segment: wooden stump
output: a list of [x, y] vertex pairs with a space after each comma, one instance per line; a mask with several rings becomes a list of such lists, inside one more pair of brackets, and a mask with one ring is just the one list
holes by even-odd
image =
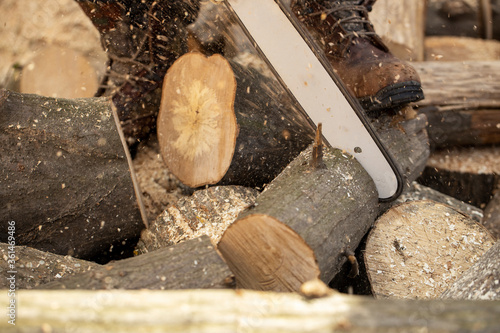
[[[16, 245], [25, 245], [45, 251], [87, 259], [108, 260], [114, 248], [116, 254], [120, 257], [120, 251], [130, 250], [144, 227], [138, 202], [140, 194], [136, 198], [127, 155], [120, 137], [120, 130], [115, 123], [109, 99], [58, 99], [1, 90], [0, 95], [0, 138], [3, 143], [0, 147], [0, 177], [2, 184], [0, 188], [0, 227], [6, 230], [8, 221], [14, 221], [16, 226]], [[7, 242], [7, 232], [1, 232], [0, 241]]]
[[418, 201], [403, 204], [393, 207], [378, 219], [368, 238], [365, 253], [365, 263], [374, 296], [378, 298], [400, 298], [423, 299], [436, 298], [454, 282], [486, 252], [494, 244], [494, 240], [484, 227], [447, 206], [430, 201]]
[[101, 266], [80, 274], [60, 279], [38, 287], [40, 289], [172, 289], [228, 288], [231, 283], [231, 272], [216, 252], [208, 237], [203, 236], [171, 247], [162, 249], [138, 256], [117, 261]]

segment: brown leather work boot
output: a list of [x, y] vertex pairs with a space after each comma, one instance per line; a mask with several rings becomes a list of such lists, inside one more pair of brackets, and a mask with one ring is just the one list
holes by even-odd
[[420, 100], [424, 97], [418, 74], [412, 66], [400, 60], [390, 53], [387, 47], [376, 33], [368, 17], [368, 13], [376, 0], [292, 0], [291, 5], [292, 11], [323, 47], [328, 59], [345, 84], [358, 99], [366, 111], [372, 111], [386, 109], [398, 109], [408, 103]]

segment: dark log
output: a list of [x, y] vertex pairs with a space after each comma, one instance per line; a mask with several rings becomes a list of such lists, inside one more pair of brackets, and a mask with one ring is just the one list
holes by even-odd
[[421, 184], [428, 186], [440, 192], [447, 194], [467, 203], [483, 209], [490, 200], [499, 180], [500, 164], [500, 149], [494, 146], [486, 147], [474, 147], [446, 149], [434, 152], [429, 159], [427, 166], [422, 175], [418, 180]]
[[[112, 111], [109, 99], [101, 98], [67, 100], [20, 94], [4, 90], [0, 92], [0, 138], [3, 143], [0, 149], [1, 180], [0, 195], [0, 227], [6, 231], [8, 221], [15, 221], [16, 245], [24, 245], [59, 254], [102, 261], [112, 251], [120, 256], [120, 248], [131, 248], [144, 226], [136, 198], [128, 161]], [[0, 241], [7, 242], [7, 232], [1, 232]]]
[[[345, 251], [355, 249], [372, 224], [379, 211], [378, 196], [372, 180], [355, 159], [336, 149], [324, 148], [323, 161], [327, 168], [312, 168], [310, 164], [312, 146], [295, 159], [266, 189], [259, 197], [254, 205], [241, 214], [236, 221], [225, 232], [218, 247], [224, 258], [233, 272], [240, 287], [257, 289], [282, 291], [297, 290], [304, 281], [319, 277], [326, 282], [330, 281], [346, 260]], [[425, 122], [418, 118], [400, 124], [409, 132], [381, 124], [381, 138], [386, 139], [392, 137], [390, 149], [404, 167], [409, 181], [425, 163], [428, 153], [426, 142], [419, 141]]]
[[40, 289], [163, 289], [190, 289], [213, 288], [228, 288], [231, 283], [231, 272], [212, 246], [208, 237], [202, 237], [181, 243], [171, 247], [165, 248], [134, 257], [112, 262], [105, 265], [77, 275], [60, 279], [38, 287]]
[[423, 89], [425, 93], [425, 100], [418, 102], [419, 112], [426, 113], [429, 123], [428, 129], [430, 142], [433, 147], [442, 147], [458, 145], [475, 145], [500, 143], [500, 102], [500, 65], [498, 61], [473, 62], [439, 62], [425, 62], [413, 64], [421, 77]]
[[[296, 294], [268, 293], [240, 290], [122, 291], [55, 291], [31, 290], [17, 292], [18, 309], [15, 328], [5, 320], [0, 321], [0, 330], [5, 331], [15, 331], [18, 327], [27, 333], [39, 332], [43, 330], [57, 332], [77, 331], [98, 333], [103, 332], [190, 332], [228, 332], [251, 331], [256, 333], [273, 332], [337, 332], [346, 331], [355, 333], [418, 332], [440, 333], [463, 332], [500, 332], [500, 302], [435, 300], [431, 301], [377, 300], [367, 297], [349, 296], [336, 293], [324, 298], [312, 299]], [[0, 295], [0, 304], [5, 309], [9, 304], [8, 293], [3, 291]]]
[[431, 201], [415, 201], [397, 205], [389, 210], [377, 220], [367, 240], [364, 256], [365, 264], [375, 298], [392, 298], [429, 299], [438, 297], [445, 290], [482, 256], [495, 242], [487, 230], [481, 225], [450, 207]]
[[[0, 271], [2, 277], [0, 281], [0, 289], [9, 289], [9, 280], [6, 279], [13, 273], [15, 276], [15, 284], [17, 289], [31, 289], [43, 284], [65, 277], [75, 275], [101, 266], [93, 262], [77, 259], [70, 256], [63, 256], [37, 250], [29, 247], [21, 246], [10, 247], [8, 244], [0, 243], [0, 255], [4, 260], [0, 261]], [[13, 262], [8, 261], [13, 259]]]
[[179, 200], [170, 206], [142, 232], [140, 241], [138, 245], [138, 251], [143, 253], [152, 251], [204, 235], [210, 237], [212, 244], [216, 245], [227, 228], [236, 218], [241, 211], [254, 203], [259, 193], [256, 189], [235, 186], [214, 186], [206, 189], [195, 191], [193, 195]]
[[498, 240], [487, 252], [482, 255], [476, 263], [471, 267], [439, 297], [443, 299], [480, 300], [500, 300], [500, 243]]

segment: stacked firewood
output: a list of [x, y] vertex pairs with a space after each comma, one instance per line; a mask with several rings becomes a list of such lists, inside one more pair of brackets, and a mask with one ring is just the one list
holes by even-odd
[[[1, 91], [0, 110], [3, 142], [11, 143], [0, 149], [5, 185], [0, 192], [2, 206], [1, 226], [9, 221], [17, 222], [23, 269], [18, 271], [21, 288], [60, 289], [165, 289], [236, 288], [285, 292], [300, 292], [310, 297], [331, 295], [329, 287], [386, 298], [434, 299], [439, 298], [500, 299], [499, 274], [499, 210], [498, 151], [493, 145], [500, 143], [498, 87], [500, 69], [498, 62], [478, 62], [458, 65], [447, 63], [416, 63], [428, 99], [403, 110], [371, 118], [372, 127], [394, 157], [404, 175], [404, 194], [394, 203], [381, 203], [372, 179], [352, 155], [322, 143], [322, 127], [313, 130], [293, 100], [224, 11], [222, 5], [192, 1], [175, 2], [105, 1], [79, 0], [80, 5], [99, 31], [109, 54], [110, 66], [99, 97], [68, 100]], [[158, 152], [166, 168], [179, 180], [185, 195], [158, 214], [146, 213], [128, 148], [147, 138], [158, 141]], [[437, 150], [462, 145], [487, 146], [493, 167], [483, 172], [451, 169], [452, 152], [444, 152], [446, 163], [441, 163]], [[470, 174], [466, 185], [452, 185], [450, 181], [467, 179], [463, 174]], [[460, 198], [452, 198], [459, 187], [464, 194]], [[481, 197], [470, 184], [480, 184]], [[445, 171], [452, 175], [443, 183]]]

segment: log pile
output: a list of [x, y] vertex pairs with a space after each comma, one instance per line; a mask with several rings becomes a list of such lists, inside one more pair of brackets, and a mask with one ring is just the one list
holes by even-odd
[[[101, 97], [82, 99], [51, 98], [2, 90], [0, 94], [0, 135], [8, 144], [0, 148], [2, 165], [1, 214], [0, 226], [6, 230], [15, 221], [15, 252], [9, 237], [2, 234], [0, 249], [4, 258], [0, 271], [7, 272], [16, 264], [17, 288], [38, 290], [19, 292], [19, 322], [25, 331], [100, 330], [87, 319], [97, 319], [100, 326], [127, 332], [147, 327], [186, 331], [196, 325], [201, 331], [250, 329], [294, 331], [302, 328], [363, 331], [369, 328], [448, 331], [498, 329], [498, 304], [467, 303], [462, 300], [499, 300], [499, 185], [497, 168], [484, 173], [460, 170], [443, 182], [446, 167], [438, 165], [438, 148], [445, 148], [448, 161], [455, 148], [463, 158], [462, 143], [491, 150], [484, 155], [491, 159], [498, 150], [483, 145], [499, 143], [496, 62], [456, 64], [444, 63], [414, 64], [422, 78], [427, 100], [400, 110], [370, 116], [371, 125], [404, 174], [404, 194], [394, 202], [380, 202], [373, 180], [352, 155], [323, 143], [321, 124], [314, 130], [294, 100], [258, 57], [223, 10], [207, 22], [208, 11], [221, 5], [196, 1], [160, 2], [81, 0], [77, 1], [101, 34], [110, 62]], [[148, 191], [139, 188], [129, 148], [147, 137], [156, 149], [150, 154], [163, 163], [182, 194], [176, 202], [147, 201], [158, 206], [146, 213], [141, 197]], [[466, 173], [472, 174], [460, 189], [449, 182]], [[341, 295], [330, 288], [369, 294], [365, 297]], [[217, 32], [199, 35], [207, 24]], [[63, 310], [65, 318], [58, 320], [53, 309]], [[441, 187], [425, 181], [439, 177]], [[12, 303], [5, 292], [0, 301]], [[137, 317], [146, 312], [150, 315], [145, 321]], [[485, 80], [475, 73], [491, 73]], [[50, 297], [52, 307], [42, 305]], [[1, 288], [12, 288], [5, 280]]]

